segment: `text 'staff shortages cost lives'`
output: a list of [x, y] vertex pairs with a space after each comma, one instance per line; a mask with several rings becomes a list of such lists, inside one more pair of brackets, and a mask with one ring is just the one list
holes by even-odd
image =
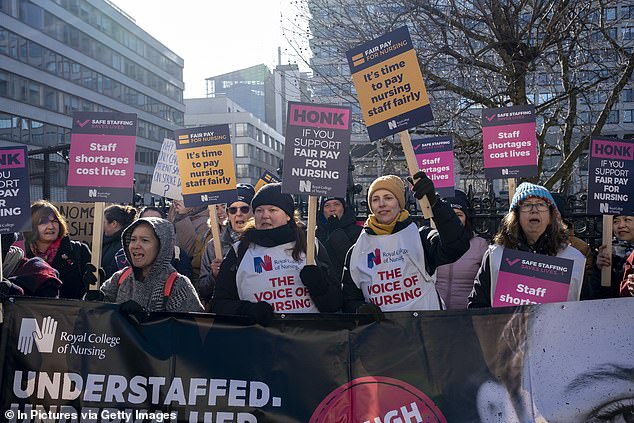
[[376, 39], [351, 49], [346, 53], [350, 69], [370, 139], [375, 140], [389, 136], [432, 120], [433, 116], [416, 54], [407, 27], [401, 27]]

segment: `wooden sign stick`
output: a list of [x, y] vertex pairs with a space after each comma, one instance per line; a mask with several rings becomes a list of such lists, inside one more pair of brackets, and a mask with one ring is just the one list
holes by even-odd
[[101, 266], [101, 256], [103, 233], [103, 226], [105, 203], [103, 202], [95, 202], [94, 208], [93, 233], [92, 232], [91, 264], [95, 266], [96, 270], [95, 274], [96, 282], [88, 287], [89, 290], [99, 290], [99, 269]]
[[214, 250], [216, 258], [223, 259], [219, 228], [216, 207], [215, 205], [209, 205], [208, 209], [210, 220], [210, 224], [212, 233], [212, 237], [214, 246]]
[[509, 205], [512, 200], [514, 196], [516, 188], [516, 182], [515, 178], [508, 178], [508, 185], [509, 201]]
[[315, 265], [315, 237], [316, 225], [317, 203], [317, 197], [312, 195], [308, 197], [308, 217], [307, 240], [306, 263], [308, 265]]
[[[418, 165], [412, 148], [410, 135], [407, 131], [403, 131], [398, 134], [400, 139], [410, 175], [413, 179], [413, 175], [419, 171]], [[429, 200], [426, 196], [418, 200], [420, 205], [423, 216], [427, 219], [433, 219], [433, 214], [430, 203], [429, 204]]]
[[[606, 246], [606, 252], [611, 259], [612, 256], [612, 247], [613, 225], [613, 215], [603, 215], [602, 238], [602, 244]], [[606, 266], [601, 269], [601, 286], [606, 287], [611, 287], [611, 266]]]

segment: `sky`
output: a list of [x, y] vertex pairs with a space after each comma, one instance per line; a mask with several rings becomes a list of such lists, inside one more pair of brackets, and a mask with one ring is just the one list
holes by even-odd
[[[110, 0], [135, 20], [136, 24], [172, 51], [184, 59], [184, 69], [183, 74], [185, 85], [184, 98], [206, 97], [205, 78], [263, 63], [272, 68], [278, 64], [278, 45], [287, 53], [293, 51], [283, 35], [282, 23], [292, 19], [294, 8], [290, 0]], [[288, 63], [291, 55], [282, 53], [282, 64]]]

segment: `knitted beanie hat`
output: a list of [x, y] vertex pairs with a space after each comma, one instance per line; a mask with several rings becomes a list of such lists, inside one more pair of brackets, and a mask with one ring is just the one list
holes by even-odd
[[448, 204], [454, 209], [458, 209], [462, 211], [466, 214], [469, 212], [469, 201], [467, 195], [463, 191], [459, 190], [455, 190], [454, 197], [447, 197], [443, 200]]
[[238, 201], [244, 202], [250, 205], [255, 194], [255, 190], [253, 186], [249, 184], [240, 183], [236, 185]]
[[556, 208], [558, 208], [551, 194], [545, 187], [538, 185], [526, 182], [524, 182], [518, 186], [513, 197], [509, 208], [509, 212], [512, 212], [520, 203], [526, 199], [533, 197], [540, 198], [547, 201], [551, 205]]
[[269, 183], [261, 188], [255, 195], [251, 203], [252, 209], [255, 210], [258, 206], [265, 205], [273, 205], [283, 210], [289, 217], [293, 218], [294, 214], [294, 200], [290, 194], [283, 194], [281, 191], [281, 183]]
[[400, 177], [393, 175], [386, 175], [378, 178], [373, 181], [368, 190], [368, 204], [372, 213], [373, 211], [371, 205], [371, 199], [373, 195], [377, 190], [384, 189], [390, 191], [397, 199], [401, 210], [405, 209], [405, 196], [404, 192], [405, 188], [402, 180]]

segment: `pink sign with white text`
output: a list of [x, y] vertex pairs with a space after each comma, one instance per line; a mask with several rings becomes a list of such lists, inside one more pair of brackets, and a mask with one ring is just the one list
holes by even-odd
[[455, 183], [454, 172], [454, 162], [453, 139], [450, 135], [430, 138], [412, 138], [411, 143], [417, 162], [418, 168], [426, 173], [426, 174], [434, 183], [436, 190], [440, 196], [445, 197], [453, 196]]

